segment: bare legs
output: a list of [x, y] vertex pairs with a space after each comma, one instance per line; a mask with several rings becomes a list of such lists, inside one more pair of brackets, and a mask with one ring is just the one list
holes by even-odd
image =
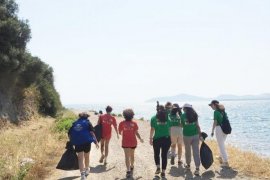
[[[100, 163], [102, 163], [105, 157], [105, 162], [104, 162], [105, 164], [108, 156], [109, 150], [109, 144], [110, 140], [105, 139], [101, 139], [101, 143], [100, 141], [101, 145], [101, 149], [100, 147], [101, 151], [101, 154]], [[105, 155], [104, 152], [104, 148], [105, 150]]]
[[86, 153], [82, 152], [79, 152], [78, 155], [79, 166], [80, 172], [86, 171], [84, 170], [89, 167], [90, 157], [89, 158], [90, 152]]
[[124, 148], [125, 158], [125, 162], [127, 170], [128, 171], [132, 170], [130, 169], [134, 167], [134, 155], [135, 149], [129, 148]]

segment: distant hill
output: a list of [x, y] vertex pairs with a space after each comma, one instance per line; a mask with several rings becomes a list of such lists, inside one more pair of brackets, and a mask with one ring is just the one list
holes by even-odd
[[254, 95], [247, 95], [239, 96], [235, 95], [227, 94], [220, 95], [216, 97], [211, 97], [207, 98], [203, 97], [195, 96], [187, 94], [181, 94], [173, 96], [157, 97], [148, 100], [145, 102], [154, 102], [158, 101], [163, 102], [169, 101], [174, 102], [182, 102], [193, 101], [197, 101], [210, 100], [215, 99], [224, 101], [228, 100], [270, 100], [270, 93], [264, 93], [266, 94]]
[[181, 102], [186, 101], [196, 101], [207, 100], [210, 98], [205, 98], [191, 95], [187, 94], [178, 94], [180, 95], [170, 96], [162, 97], [158, 97], [147, 100], [147, 102], [154, 102], [159, 101], [163, 102], [170, 101], [177, 101], [175, 102], [183, 101]]

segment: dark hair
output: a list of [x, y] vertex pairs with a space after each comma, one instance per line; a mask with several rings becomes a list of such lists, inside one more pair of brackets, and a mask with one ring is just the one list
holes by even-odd
[[172, 107], [172, 103], [171, 102], [167, 102], [165, 105], [165, 109], [171, 108]]
[[162, 122], [163, 123], [167, 121], [167, 113], [164, 106], [163, 105], [159, 105], [159, 107], [156, 115], [157, 119], [158, 122]]
[[123, 115], [126, 121], [131, 121], [133, 119], [134, 115], [134, 111], [131, 109], [126, 109], [123, 111]]
[[193, 123], [198, 121], [198, 115], [193, 108], [189, 108], [185, 107], [185, 109], [184, 107], [185, 111], [188, 123]]
[[111, 106], [107, 106], [106, 108], [106, 112], [109, 113], [111, 113], [113, 109], [112, 108]]
[[178, 111], [179, 115], [181, 115], [182, 114], [181, 109], [178, 104], [174, 103], [176, 104], [173, 104], [172, 108], [173, 107], [171, 111], [172, 116], [173, 115], [176, 115]]
[[103, 114], [102, 109], [101, 111], [100, 109], [99, 114]]

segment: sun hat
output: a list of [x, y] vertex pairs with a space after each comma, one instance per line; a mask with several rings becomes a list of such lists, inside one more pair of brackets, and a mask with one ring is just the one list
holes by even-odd
[[82, 117], [88, 118], [90, 115], [86, 112], [81, 112], [80, 114], [79, 112], [79, 117], [83, 118]]
[[217, 104], [219, 104], [219, 101], [215, 100], [212, 100], [210, 104], [209, 105], [209, 106]]
[[183, 105], [182, 108], [193, 108], [191, 104], [186, 103], [186, 104]]

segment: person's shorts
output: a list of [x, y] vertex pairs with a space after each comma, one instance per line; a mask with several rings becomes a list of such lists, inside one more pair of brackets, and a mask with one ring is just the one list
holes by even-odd
[[171, 134], [170, 132], [171, 136], [171, 143], [174, 144], [182, 144], [183, 140], [183, 136], [182, 127], [174, 126], [172, 127], [171, 128]]
[[88, 144], [79, 145], [75, 145], [75, 152], [79, 152], [77, 153], [82, 152], [89, 153], [91, 149], [91, 143], [86, 143]]
[[127, 149], [128, 148], [132, 149], [136, 149], [136, 145], [135, 147], [126, 147], [122, 146], [122, 148]]

